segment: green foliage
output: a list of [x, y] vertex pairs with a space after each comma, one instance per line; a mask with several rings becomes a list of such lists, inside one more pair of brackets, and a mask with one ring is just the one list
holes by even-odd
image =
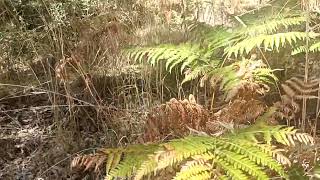
[[[202, 49], [199, 44], [184, 43], [179, 45], [160, 45], [156, 47], [146, 48], [141, 48], [131, 49], [127, 51], [129, 57], [141, 63], [144, 59], [146, 57], [147, 62], [154, 66], [155, 66], [162, 60], [166, 61], [166, 69], [171, 73], [172, 69], [178, 65], [181, 65], [181, 73], [187, 67], [196, 67], [209, 64], [211, 54]], [[218, 65], [218, 61], [216, 61], [216, 66]]]
[[106, 169], [107, 175], [109, 172], [112, 176], [123, 177], [127, 177], [132, 175], [132, 173], [136, 171], [141, 165], [146, 155], [152, 153], [158, 149], [158, 145], [133, 145], [129, 147], [131, 148], [125, 148], [107, 149], [103, 151], [104, 153], [108, 155], [108, 157], [106, 165]]
[[260, 94], [264, 93], [265, 89], [260, 87], [267, 87], [269, 84], [272, 85], [279, 80], [273, 73], [273, 70], [266, 68], [264, 63], [260, 60], [253, 60], [243, 59], [243, 60], [224, 67], [218, 69], [212, 72], [213, 76], [221, 78], [220, 89], [225, 92], [225, 101], [229, 101], [238, 94], [239, 90], [247, 88], [253, 89]]
[[320, 165], [319, 164], [315, 166], [313, 172], [313, 177], [318, 178], [320, 178]]
[[[248, 54], [255, 48], [264, 48], [264, 50], [279, 50], [280, 47], [284, 47], [285, 44], [293, 45], [299, 40], [305, 40], [307, 36], [305, 32], [293, 31], [286, 32], [293, 26], [298, 26], [305, 22], [305, 18], [298, 16], [294, 17], [288, 16], [290, 17], [279, 17], [267, 20], [266, 22], [261, 23], [260, 21], [256, 21], [250, 25], [242, 28], [237, 28], [233, 29], [231, 33], [227, 33], [220, 42], [224, 47], [224, 54], [228, 57]], [[313, 33], [309, 33], [308, 36], [313, 38], [319, 34]], [[208, 39], [212, 39], [210, 34], [208, 34]]]
[[[200, 44], [192, 43], [183, 43], [179, 45], [160, 45], [156, 47], [144, 48], [138, 48], [130, 49], [125, 52], [129, 54], [129, 57], [140, 63], [142, 63], [144, 59], [153, 66], [157, 66], [161, 61], [164, 61], [166, 70], [170, 72], [175, 68], [179, 66], [181, 73], [185, 71], [185, 77], [182, 83], [193, 80], [206, 74], [213, 70], [218, 68], [221, 63], [220, 59], [213, 56], [213, 53], [200, 46]], [[187, 69], [191, 69], [192, 71], [186, 72]]]
[[293, 165], [292, 168], [291, 166], [289, 171], [288, 174], [290, 179], [308, 180], [310, 179], [309, 177], [305, 176], [305, 172], [303, 168], [304, 167], [299, 167], [299, 165], [295, 165], [297, 164]]
[[157, 47], [129, 49], [127, 52], [130, 58], [132, 58], [140, 63], [145, 60], [153, 66], [155, 66], [164, 60], [166, 69], [170, 72], [179, 65], [181, 72], [185, 72], [185, 77], [182, 83], [184, 83], [203, 76], [212, 77], [216, 78], [220, 80], [220, 89], [226, 92], [226, 100], [228, 101], [238, 93], [239, 89], [248, 84], [262, 84], [260, 85], [274, 84], [278, 79], [273, 75], [273, 71], [265, 66], [265, 64], [260, 60], [249, 60], [244, 58], [240, 61], [238, 61], [227, 66], [221, 67], [221, 60], [215, 57], [213, 51], [203, 48], [198, 44], [187, 43], [176, 46], [174, 45], [161, 45]]
[[[170, 72], [176, 67], [179, 67], [181, 72], [185, 72], [185, 76], [183, 83], [197, 78], [202, 76], [213, 75], [223, 78], [221, 86], [223, 90], [228, 91], [234, 88], [238, 88], [245, 82], [264, 84], [274, 83], [277, 79], [273, 74], [272, 70], [266, 67], [256, 66], [252, 70], [252, 66], [247, 66], [245, 71], [250, 73], [243, 74], [238, 68], [239, 64], [235, 63], [225, 67], [221, 67], [222, 59], [228, 59], [232, 57], [244, 56], [252, 52], [254, 49], [259, 48], [265, 51], [279, 50], [287, 45], [293, 46], [300, 42], [310, 38], [316, 38], [319, 34], [311, 32], [307, 34], [299, 31], [288, 31], [293, 26], [298, 26], [305, 22], [305, 18], [298, 16], [289, 16], [287, 17], [280, 17], [274, 18], [262, 23], [257, 22], [247, 26], [230, 29], [223, 27], [214, 27], [202, 36], [195, 40], [177, 45], [172, 44], [160, 45], [153, 47], [145, 47], [129, 49], [127, 52], [131, 58], [141, 63], [144, 59], [153, 66], [156, 66], [160, 61], [164, 61], [166, 69]], [[244, 59], [238, 62], [244, 64]]]
[[279, 18], [271, 19], [261, 24], [259, 24], [256, 21], [257, 24], [252, 25], [243, 29], [241, 33], [241, 30], [240, 33], [249, 36], [255, 36], [263, 34], [269, 34], [277, 32], [278, 30], [282, 28], [287, 29], [291, 26], [301, 25], [304, 21], [305, 23], [305, 18], [303, 17], [281, 17]]
[[163, 143], [157, 144], [133, 145], [126, 148], [108, 149], [101, 150], [107, 157], [107, 176], [111, 179], [120, 177], [124, 178], [133, 176], [136, 179], [141, 179], [146, 176], [156, 174], [161, 171], [166, 171], [169, 167], [174, 167], [181, 170], [173, 177], [177, 180], [192, 179], [210, 179], [215, 176], [228, 177], [234, 179], [249, 179], [254, 176], [257, 179], [268, 179], [268, 175], [267, 170], [271, 170], [284, 178], [287, 178], [283, 168], [280, 163], [271, 157], [278, 151], [272, 145], [273, 141], [288, 146], [295, 146], [294, 141], [303, 142], [307, 144], [313, 144], [313, 138], [307, 134], [299, 133], [291, 127], [277, 126], [273, 127], [260, 123], [245, 129], [239, 130], [234, 133], [228, 134], [221, 137], [203, 136], [189, 136], [182, 139], [178, 139]]
[[265, 64], [260, 60], [253, 60], [243, 59], [243, 60], [232, 64], [228, 66], [223, 67], [213, 71], [213, 74], [218, 75], [222, 78], [221, 87], [222, 90], [228, 91], [235, 87], [236, 87], [246, 82], [251, 83], [274, 84], [279, 79], [272, 73], [274, 72], [270, 69], [265, 67]]
[[307, 37], [314, 38], [320, 35], [317, 33], [310, 33], [308, 34], [304, 32], [288, 32], [286, 33], [278, 33], [270, 35], [266, 35], [264, 34], [253, 37], [250, 37], [245, 39], [229, 48], [226, 49], [227, 56], [231, 56], [234, 55], [236, 56], [251, 52], [255, 47], [262, 48], [265, 50], [272, 50], [276, 49], [278, 52], [280, 47], [284, 47], [287, 44], [291, 45], [295, 44], [298, 40], [305, 40]]
[[202, 38], [204, 42], [204, 44], [207, 44], [209, 50], [210, 50], [213, 54], [215, 49], [216, 50], [220, 48], [224, 48], [232, 43], [237, 40], [236, 38], [237, 36], [232, 30], [224, 27], [215, 27], [210, 29], [208, 33], [204, 34], [204, 35]]
[[[316, 42], [310, 46], [308, 50], [313, 53], [320, 52], [320, 42]], [[295, 48], [292, 52], [291, 54], [294, 55], [296, 55], [300, 53], [307, 52], [307, 47], [305, 46], [302, 46]]]

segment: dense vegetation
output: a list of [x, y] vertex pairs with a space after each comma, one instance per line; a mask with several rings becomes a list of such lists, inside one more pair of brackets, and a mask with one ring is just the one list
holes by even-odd
[[54, 179], [113, 179], [122, 178], [145, 179], [252, 179], [267, 179], [271, 177], [290, 179], [320, 178], [319, 160], [320, 72], [319, 53], [320, 49], [319, 2], [315, 0], [263, 0], [191, 1], [180, 0], [116, 0], [112, 1], [94, 0], [40, 0], [0, 0], [0, 179], [33, 179], [37, 178]]

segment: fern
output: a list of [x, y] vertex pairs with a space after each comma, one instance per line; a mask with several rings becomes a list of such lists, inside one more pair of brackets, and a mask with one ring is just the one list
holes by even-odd
[[244, 89], [252, 86], [255, 92], [261, 91], [260, 85], [275, 84], [279, 79], [273, 74], [273, 70], [266, 68], [264, 63], [260, 60], [253, 60], [243, 59], [243, 60], [224, 67], [216, 70], [212, 72], [212, 75], [220, 77], [222, 80], [220, 84], [220, 89], [224, 90], [226, 94], [226, 101], [230, 100], [239, 93], [240, 89]]
[[[236, 28], [231, 31], [225, 28], [224, 29], [220, 28], [218, 32], [216, 29], [212, 30], [212, 33], [208, 33], [206, 36], [210, 49], [213, 49], [223, 47], [225, 52], [224, 54], [228, 57], [242, 55], [248, 53], [253, 49], [257, 47], [264, 46], [265, 50], [270, 49], [278, 49], [283, 46], [287, 43], [291, 45], [298, 40], [304, 40], [306, 36], [304, 32], [276, 32], [283, 29], [287, 31], [289, 27], [294, 26], [300, 25], [305, 21], [305, 17], [295, 16], [297, 17], [281, 17], [270, 19], [265, 22], [261, 24], [261, 22], [256, 22], [249, 26], [242, 28]], [[311, 37], [317, 36], [317, 34], [310, 34]], [[220, 35], [219, 39], [216, 34]]]
[[279, 51], [279, 47], [283, 47], [287, 44], [293, 45], [293, 43], [296, 43], [298, 39], [299, 40], [305, 40], [307, 37], [314, 38], [320, 35], [317, 33], [308, 33], [308, 34], [304, 32], [288, 32], [286, 33], [278, 33], [270, 35], [266, 35], [264, 34], [253, 37], [250, 37], [230, 47], [226, 48], [226, 55], [229, 57], [233, 55], [237, 57], [239, 55], [243, 55], [243, 54], [251, 52], [253, 48], [260, 47], [265, 49], [263, 50], [272, 50], [277, 49], [275, 50]]
[[258, 125], [254, 126], [241, 130], [238, 131], [236, 135], [233, 135], [237, 138], [244, 139], [250, 139], [253, 141], [258, 142], [262, 142], [258, 140], [256, 136], [259, 135], [263, 136], [263, 142], [270, 145], [272, 140], [276, 140], [278, 142], [288, 146], [295, 146], [294, 141], [298, 141], [301, 143], [310, 144], [314, 144], [313, 138], [307, 134], [305, 133], [299, 133], [295, 132], [298, 131], [292, 127], [284, 128], [286, 126], [266, 126], [263, 124], [259, 124], [258, 122]]
[[[166, 61], [166, 68], [169, 72], [180, 63], [181, 67], [181, 72], [185, 71], [185, 77], [182, 82], [182, 84], [202, 76], [208, 75], [215, 76], [221, 79], [220, 89], [226, 91], [226, 101], [227, 101], [234, 97], [244, 85], [257, 84], [255, 85], [274, 84], [277, 80], [271, 69], [264, 67], [265, 65], [261, 61], [257, 61], [244, 59], [224, 67], [218, 67], [221, 61], [214, 59], [210, 59], [211, 55], [208, 51], [205, 55], [199, 46], [193, 46], [190, 44], [184, 44], [178, 47], [165, 45], [157, 47], [151, 48], [133, 49], [128, 51], [130, 57], [134, 58], [136, 61], [140, 61], [145, 58], [152, 66], [157, 64], [162, 60]], [[253, 88], [258, 90], [260, 88]]]
[[210, 172], [212, 169], [212, 165], [206, 160], [202, 159], [202, 157], [199, 158], [194, 160], [195, 161], [190, 161], [188, 162], [182, 167], [180, 172], [178, 172], [174, 178], [176, 180], [185, 180], [198, 178], [201, 179], [199, 176], [200, 173], [200, 175], [206, 172], [207, 173], [209, 173], [209, 177], [205, 176], [206, 177], [201, 176], [203, 180], [204, 179], [208, 179], [211, 177]]
[[[227, 66], [221, 68], [222, 58], [229, 59], [233, 57], [243, 56], [250, 53], [256, 48], [260, 48], [266, 51], [278, 51], [287, 45], [294, 46], [310, 37], [312, 40], [320, 35], [313, 32], [308, 33], [297, 31], [290, 31], [291, 26], [298, 26], [305, 22], [305, 17], [295, 16], [288, 17], [280, 17], [274, 18], [263, 23], [255, 23], [246, 27], [229, 29], [224, 27], [214, 27], [197, 40], [191, 41], [177, 45], [169, 44], [152, 47], [134, 48], [127, 51], [131, 58], [141, 63], [144, 59], [153, 66], [158, 64], [162, 61], [165, 65], [167, 71], [171, 73], [174, 68], [180, 68], [181, 73], [186, 74], [181, 84], [202, 77], [207, 77], [202, 79], [210, 79], [210, 76], [220, 80], [220, 90], [225, 91], [225, 102], [230, 100], [243, 92], [253, 91], [252, 94], [263, 94], [269, 90], [269, 85], [274, 84], [278, 80], [271, 69], [255, 64], [255, 61], [248, 61], [243, 59]], [[309, 49], [316, 51], [320, 49], [320, 43], [316, 43]], [[262, 64], [258, 60], [256, 64]]]
[[[216, 71], [221, 73], [225, 71], [227, 73], [221, 75], [232, 76], [228, 70], [228, 68], [224, 69], [220, 69], [221, 58], [216, 58], [224, 55], [227, 57], [243, 55], [251, 52], [254, 48], [259, 47], [264, 48], [264, 50], [278, 50], [288, 44], [293, 46], [298, 40], [305, 40], [307, 36], [305, 32], [276, 32], [282, 29], [287, 30], [289, 27], [299, 25], [305, 21], [305, 17], [290, 17], [276, 18], [268, 21], [262, 24], [255, 24], [245, 28], [240, 28], [232, 30], [224, 27], [215, 27], [198, 40], [194, 42], [182, 43], [178, 45], [170, 44], [144, 48], [134, 48], [127, 51], [129, 57], [141, 63], [144, 59], [153, 66], [157, 65], [161, 61], [165, 62], [166, 69], [170, 72], [176, 67], [180, 67], [181, 73], [186, 71], [187, 67], [189, 69], [183, 81], [183, 83], [208, 74], [212, 74]], [[257, 80], [261, 83], [267, 80], [270, 85], [270, 82], [266, 76], [257, 77], [262, 73], [256, 73]], [[309, 33], [308, 36], [314, 38], [319, 35], [316, 33]], [[243, 84], [234, 78], [234, 85]], [[267, 73], [267, 68], [264, 69], [263, 73], [272, 74], [272, 72]], [[271, 79], [277, 79], [273, 75]], [[232, 87], [232, 83], [229, 83], [230, 87]]]
[[266, 23], [258, 24], [258, 22], [255, 24], [243, 29], [240, 33], [241, 34], [253, 37], [258, 35], [265, 34], [269, 34], [274, 33], [282, 27], [285, 29], [287, 29], [291, 26], [300, 25], [304, 22], [305, 22], [305, 17], [279, 17], [281, 18], [270, 19], [265, 22]]
[[[243, 59], [243, 60], [224, 67], [218, 67], [221, 62], [219, 59], [215, 59], [211, 52], [205, 52], [205, 48], [201, 50], [200, 45], [183, 44], [178, 46], [170, 45], [163, 45], [151, 48], [140, 48], [128, 50], [127, 53], [135, 60], [141, 62], [143, 58], [153, 66], [157, 64], [162, 60], [166, 62], [166, 68], [169, 72], [180, 63], [180, 70], [185, 72], [185, 77], [182, 82], [182, 84], [202, 76], [208, 75], [215, 76], [222, 79], [220, 87], [223, 90], [227, 92], [228, 100], [234, 96], [238, 91], [238, 89], [245, 84], [251, 83], [266, 84], [272, 84], [278, 79], [273, 74], [273, 70], [263, 67], [265, 65], [260, 61], [255, 61]], [[229, 97], [228, 93], [229, 91], [233, 91]]]
[[[141, 63], [144, 58], [145, 58], [147, 62], [151, 64], [152, 66], [156, 66], [161, 60], [165, 60], [165, 66], [168, 71], [171, 72], [173, 68], [177, 66], [178, 64], [181, 65], [181, 73], [186, 67], [199, 66], [202, 64], [208, 64], [210, 59], [211, 53], [206, 53], [204, 49], [198, 44], [194, 44], [186, 43], [187, 44], [173, 45], [170, 44], [147, 48], [136, 48], [127, 50], [129, 57]], [[218, 65], [218, 62], [215, 64]]]
[[[264, 50], [278, 50], [288, 44], [293, 45], [299, 40], [305, 40], [307, 36], [305, 32], [277, 32], [278, 30], [283, 29], [287, 30], [289, 27], [299, 25], [305, 21], [305, 17], [289, 17], [275, 18], [259, 25], [255, 24], [244, 28], [229, 29], [224, 27], [213, 27], [209, 32], [204, 34], [204, 36], [199, 38], [201, 40], [191, 41], [186, 43], [182, 43], [178, 45], [168, 44], [151, 47], [134, 48], [127, 51], [129, 57], [140, 63], [145, 60], [153, 66], [157, 65], [160, 61], [164, 61], [166, 69], [170, 72], [176, 67], [180, 67], [180, 72], [185, 72], [188, 67], [190, 69], [182, 83], [198, 78], [203, 75], [209, 74], [216, 70], [220, 72], [225, 71], [220, 68], [221, 58], [224, 54], [227, 57], [242, 55], [249, 53], [255, 48], [258, 47], [264, 48]], [[319, 35], [316, 33], [309, 33], [308, 36], [313, 38]], [[260, 78], [260, 82], [267, 80], [264, 78]], [[226, 74], [231, 75], [230, 71]]]
[[249, 142], [248, 144], [246, 141], [238, 140], [234, 141], [222, 140], [221, 144], [224, 144], [228, 149], [233, 150], [239, 153], [244, 155], [250, 159], [250, 160], [255, 162], [259, 165], [261, 165], [266, 167], [277, 172], [281, 172], [280, 174], [284, 176], [284, 171], [283, 173], [282, 168], [279, 163], [275, 162], [270, 155], [272, 155], [272, 150], [268, 151], [269, 153], [262, 152], [260, 147], [253, 144]]
[[[289, 146], [295, 146], [294, 141], [303, 142], [309, 144], [313, 144], [313, 138], [307, 134], [299, 133], [294, 129], [290, 127], [277, 126], [273, 127], [259, 123], [249, 128], [239, 130], [235, 133], [227, 134], [221, 137], [201, 136], [189, 136], [182, 139], [178, 139], [163, 143], [158, 144], [136, 145], [128, 146], [127, 148], [105, 149], [101, 151], [108, 158], [107, 162], [111, 162], [111, 170], [108, 176], [109, 179], [120, 177], [134, 177], [134, 179], [140, 179], [155, 172], [155, 176], [160, 171], [164, 171], [170, 167], [180, 167], [180, 171], [175, 175], [174, 179], [178, 180], [191, 179], [211, 179], [215, 176], [221, 176], [222, 179], [229, 177], [233, 179], [251, 179], [252, 176], [258, 179], [269, 179], [268, 174], [266, 170], [271, 170], [284, 178], [288, 178], [284, 171], [282, 165], [271, 157], [278, 151], [271, 145], [274, 141]], [[113, 158], [120, 153], [122, 158]]]
[[314, 43], [314, 44], [310, 46], [310, 51], [313, 52], [319, 52], [320, 50], [320, 42], [316, 42], [318, 43]]
[[[316, 52], [320, 52], [320, 42], [317, 42], [313, 44], [309, 47], [309, 52], [315, 53]], [[301, 46], [296, 48], [292, 51], [291, 55], [295, 55], [300, 53], [307, 52], [307, 50], [306, 46]]]
[[236, 40], [234, 33], [230, 30], [224, 27], [214, 27], [216, 28], [212, 28], [207, 34], [205, 34], [203, 38], [204, 44], [207, 44], [208, 48], [211, 52], [220, 48], [225, 48], [223, 47], [227, 46]]
[[[136, 171], [146, 159], [147, 158], [145, 155], [153, 152], [159, 148], [156, 144], [154, 145], [147, 145], [149, 146], [141, 145], [133, 145], [129, 147], [124, 149], [122, 148], [111, 149], [107, 149], [102, 151], [104, 154], [108, 155], [108, 159], [106, 165], [106, 170], [107, 174], [111, 177], [128, 177], [132, 175], [132, 173]], [[120, 163], [120, 159], [122, 159], [121, 161]]]

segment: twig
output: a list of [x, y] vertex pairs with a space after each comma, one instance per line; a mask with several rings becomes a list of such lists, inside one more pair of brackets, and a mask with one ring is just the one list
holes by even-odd
[[[73, 96], [69, 97], [70, 96], [66, 95], [56, 92], [48, 90], [47, 90], [40, 88], [33, 87], [20, 85], [12, 84], [10, 84], [0, 83], [0, 86], [9, 86], [13, 87], [26, 88], [35, 89], [41, 91], [45, 91], [45, 92], [54, 94], [70, 98], [79, 102], [81, 102], [92, 106], [96, 106], [95, 105], [85, 101], [81, 100], [77, 98], [71, 97]], [[2, 100], [1, 98], [0, 101]]]
[[[307, 4], [306, 9], [306, 31], [305, 29], [306, 35], [306, 43], [305, 48], [306, 46], [305, 61], [305, 67], [304, 82], [307, 83], [308, 81], [308, 77], [309, 59], [309, 39], [310, 24], [309, 26], [310, 20], [310, 11], [309, 4]], [[302, 116], [302, 122], [301, 127], [303, 131], [305, 131], [306, 117], [307, 99], [305, 98], [303, 98]]]

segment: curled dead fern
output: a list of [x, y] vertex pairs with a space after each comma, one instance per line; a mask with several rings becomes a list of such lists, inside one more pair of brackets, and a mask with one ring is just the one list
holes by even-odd
[[238, 124], [243, 124], [254, 123], [254, 122], [258, 117], [264, 113], [266, 109], [266, 105], [262, 102], [258, 100], [252, 99], [251, 98], [247, 100], [243, 99], [237, 99], [233, 101], [227, 106], [216, 113], [214, 114], [215, 118], [219, 120], [220, 122], [224, 122]]
[[151, 142], [158, 141], [170, 138], [170, 136], [175, 137], [182, 137], [188, 135], [191, 129], [199, 131], [205, 131], [206, 122], [208, 121], [209, 114], [208, 110], [207, 110], [200, 105], [196, 103], [194, 96], [190, 94], [189, 99], [179, 100], [173, 98], [168, 102], [164, 104], [154, 107], [148, 115], [146, 122], [144, 138], [144, 142]]

